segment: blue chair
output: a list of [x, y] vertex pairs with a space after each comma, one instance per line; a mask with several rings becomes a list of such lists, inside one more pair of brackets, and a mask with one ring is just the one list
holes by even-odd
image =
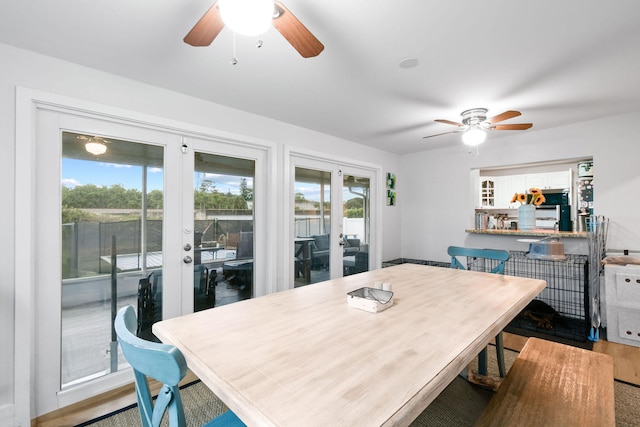
[[[187, 365], [183, 355], [175, 346], [143, 340], [135, 335], [137, 320], [133, 306], [126, 306], [118, 311], [115, 321], [115, 329], [123, 354], [133, 369], [135, 380], [135, 388], [143, 427], [159, 427], [165, 412], [168, 412], [170, 427], [186, 427], [186, 422], [178, 385], [187, 372]], [[231, 411], [226, 411], [205, 425], [209, 427], [233, 427], [246, 425]], [[147, 376], [152, 378], [163, 384], [154, 406], [148, 385]]]
[[[505, 262], [509, 259], [509, 255], [508, 251], [503, 250], [483, 249], [479, 249], [450, 246], [447, 251], [451, 258], [451, 268], [458, 269], [470, 269], [465, 267], [456, 257], [463, 257], [487, 260], [491, 260], [493, 263], [498, 263], [488, 272], [496, 274], [504, 274]], [[504, 378], [506, 374], [504, 352], [503, 335], [501, 331], [495, 338], [498, 368], [500, 376]], [[478, 355], [478, 372], [482, 375], [487, 375], [487, 350], [486, 348]]]

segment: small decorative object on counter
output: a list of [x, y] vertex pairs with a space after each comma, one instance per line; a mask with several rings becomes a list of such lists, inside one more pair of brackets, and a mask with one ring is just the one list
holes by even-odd
[[[363, 287], [347, 293], [348, 297], [348, 306], [373, 313], [377, 313], [385, 310], [393, 305], [393, 291], [368, 287]], [[390, 287], [390, 283], [386, 283]], [[375, 286], [378, 286], [377, 281]], [[384, 287], [384, 284], [380, 285]]]
[[535, 228], [536, 214], [536, 207], [542, 204], [546, 200], [540, 189], [536, 188], [530, 188], [528, 193], [515, 193], [510, 203], [520, 202], [521, 206], [518, 209], [518, 229], [525, 231], [532, 230]]
[[478, 230], [485, 230], [488, 228], [488, 224], [489, 216], [487, 212], [477, 212], [475, 215], [475, 221], [476, 219], [475, 228]]

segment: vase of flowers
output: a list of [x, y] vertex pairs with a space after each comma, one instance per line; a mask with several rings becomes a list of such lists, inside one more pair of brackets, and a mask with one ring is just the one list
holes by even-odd
[[519, 229], [525, 231], [532, 230], [535, 228], [536, 212], [536, 207], [544, 202], [545, 198], [540, 189], [536, 188], [531, 188], [528, 193], [515, 193], [511, 200], [511, 203], [519, 202], [520, 204], [518, 211], [518, 225]]

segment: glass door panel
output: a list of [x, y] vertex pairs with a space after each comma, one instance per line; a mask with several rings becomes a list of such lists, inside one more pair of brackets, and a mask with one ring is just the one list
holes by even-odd
[[61, 390], [117, 371], [127, 364], [118, 349], [111, 322], [118, 308], [130, 304], [137, 308], [138, 320], [138, 336], [155, 341], [150, 325], [162, 318], [163, 220], [163, 180], [164, 147], [70, 132], [62, 132], [61, 245], [62, 282], [61, 291]]
[[253, 237], [254, 225], [254, 197], [255, 160], [244, 159], [195, 151], [194, 156], [193, 191], [194, 197], [193, 211], [194, 249], [194, 312], [250, 298], [254, 295], [254, 241]]
[[330, 279], [331, 241], [331, 186], [332, 172], [299, 167], [295, 167], [294, 198], [294, 286], [302, 286]]
[[343, 173], [343, 272], [344, 276], [363, 272], [369, 270], [370, 221], [370, 192], [371, 182], [370, 178]]

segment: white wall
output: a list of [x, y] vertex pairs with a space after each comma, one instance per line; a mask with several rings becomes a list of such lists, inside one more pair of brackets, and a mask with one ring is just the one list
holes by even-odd
[[[594, 210], [596, 215], [603, 215], [610, 219], [607, 249], [640, 250], [640, 197], [636, 197], [640, 186], [640, 147], [637, 136], [637, 125], [640, 121], [640, 111], [619, 116], [585, 122], [543, 131], [515, 133], [495, 139], [488, 139], [480, 148], [480, 154], [468, 153], [467, 147], [460, 143], [446, 149], [425, 152], [403, 157], [398, 192], [403, 195], [402, 222], [402, 257], [443, 261], [447, 261], [446, 248], [450, 245], [519, 250], [528, 250], [528, 244], [520, 242], [513, 236], [490, 236], [465, 233], [465, 229], [472, 228], [470, 169], [485, 168], [594, 156]], [[565, 253], [589, 253], [586, 239], [564, 239]]]
[[[293, 146], [382, 166], [383, 172], [397, 172], [400, 163], [399, 156], [365, 147], [348, 141], [183, 95], [105, 73], [0, 44], [0, 57], [3, 61], [0, 70], [0, 144], [4, 153], [0, 158], [0, 173], [2, 200], [9, 205], [3, 209], [3, 216], [0, 222], [0, 272], [0, 335], [4, 344], [0, 349], [0, 426], [12, 425], [14, 394], [14, 338], [15, 275], [20, 273], [14, 271], [14, 238], [15, 156], [15, 117], [16, 87], [23, 87], [160, 117], [237, 135], [240, 139], [244, 137], [256, 138], [277, 144], [279, 153], [284, 153], [284, 146]], [[400, 257], [400, 208], [384, 206], [383, 213], [382, 260]], [[19, 341], [30, 337], [17, 337]], [[281, 177], [284, 173], [279, 164]], [[381, 192], [381, 200], [386, 200]], [[19, 377], [15, 381], [25, 380]]]

